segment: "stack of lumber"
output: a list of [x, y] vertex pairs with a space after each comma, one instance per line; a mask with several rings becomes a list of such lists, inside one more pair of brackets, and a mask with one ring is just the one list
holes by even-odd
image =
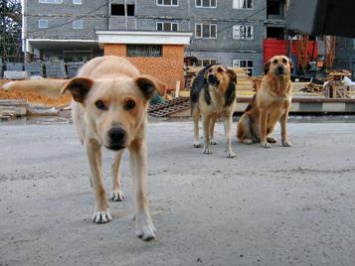
[[237, 77], [237, 97], [242, 97], [249, 96], [254, 94], [253, 82], [253, 78], [252, 78], [248, 75], [246, 70], [243, 68], [232, 68], [232, 70], [236, 73]]
[[302, 89], [301, 87], [300, 91], [308, 93], [318, 93], [318, 94], [322, 92], [323, 89], [323, 85], [322, 84], [308, 83], [310, 84], [306, 84]]
[[26, 101], [22, 100], [0, 100], [0, 120], [10, 120], [19, 117], [25, 116], [27, 112], [28, 104]]

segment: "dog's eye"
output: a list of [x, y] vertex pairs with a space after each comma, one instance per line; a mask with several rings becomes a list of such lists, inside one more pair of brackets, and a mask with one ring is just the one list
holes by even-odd
[[99, 100], [95, 102], [95, 106], [100, 110], [106, 110], [108, 109], [104, 102], [101, 100]]
[[128, 110], [130, 110], [134, 108], [136, 104], [135, 101], [131, 100], [128, 100], [126, 103], [125, 108]]
[[282, 61], [284, 64], [287, 64], [287, 59], [284, 58]]
[[219, 67], [218, 67], [217, 71], [220, 73], [224, 72], [223, 68]]
[[278, 62], [278, 60], [276, 58], [273, 62], [273, 64], [277, 64]]

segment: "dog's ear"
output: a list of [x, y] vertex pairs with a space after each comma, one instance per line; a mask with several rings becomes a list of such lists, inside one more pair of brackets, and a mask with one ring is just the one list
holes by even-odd
[[151, 99], [155, 90], [157, 90], [158, 87], [155, 81], [149, 76], [142, 75], [135, 79], [135, 82], [139, 88], [143, 95], [146, 100], [147, 100]]
[[289, 60], [289, 62], [291, 73], [293, 72], [294, 65], [292, 60], [291, 59], [287, 59]]
[[[166, 94], [167, 86], [165, 83], [158, 79], [152, 76], [147, 76], [151, 81], [155, 83], [156, 87], [157, 88], [155, 88], [157, 92], [158, 92], [160, 96], [164, 96]], [[144, 74], [143, 76], [145, 76]]]
[[229, 77], [233, 83], [234, 82], [236, 85], [237, 83], [237, 77], [236, 73], [232, 70], [231, 69], [227, 69], [227, 72], [226, 72]]
[[264, 73], [265, 75], [268, 74], [270, 68], [271, 62], [269, 59], [265, 64], [264, 67]]
[[93, 85], [94, 81], [90, 79], [86, 78], [73, 78], [67, 83], [66, 84], [61, 91], [61, 94], [64, 94], [68, 90], [71, 94], [74, 100], [80, 103], [83, 103], [89, 91]]

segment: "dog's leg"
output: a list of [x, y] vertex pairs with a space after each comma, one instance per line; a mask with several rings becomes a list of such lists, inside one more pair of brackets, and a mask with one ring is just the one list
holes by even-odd
[[204, 149], [203, 153], [206, 154], [211, 154], [213, 153], [212, 148], [211, 150], [209, 146], [210, 144], [210, 138], [209, 140], [210, 128], [211, 118], [209, 116], [205, 115], [202, 118], [203, 127], [204, 139]]
[[193, 144], [195, 148], [199, 148], [201, 146], [199, 138], [199, 127], [198, 122], [199, 124], [199, 118], [200, 116], [198, 112], [196, 110], [193, 114], [194, 130], [194, 144]]
[[124, 199], [124, 195], [121, 186], [121, 180], [120, 167], [120, 163], [123, 153], [123, 151], [118, 151], [115, 155], [114, 161], [111, 167], [111, 173], [113, 185], [113, 194], [111, 199], [114, 201], [121, 201]]
[[259, 127], [260, 131], [260, 138], [261, 146], [265, 148], [270, 148], [272, 147], [270, 143], [267, 142], [267, 122], [268, 114], [266, 110], [262, 109], [260, 111], [260, 118], [259, 123], [260, 123]]
[[231, 132], [232, 118], [233, 120], [232, 114], [227, 114], [225, 117], [224, 124], [224, 128], [226, 140], [226, 152], [228, 153], [227, 157], [229, 158], [233, 158], [237, 155], [233, 152], [231, 145]]
[[247, 144], [251, 144], [255, 141], [253, 141], [253, 136], [252, 132], [251, 123], [250, 119], [248, 115], [244, 114], [240, 119], [237, 126], [237, 137], [242, 143]]
[[288, 114], [288, 110], [286, 113], [281, 116], [280, 120], [281, 128], [281, 138], [282, 146], [287, 147], [291, 147], [292, 145], [292, 143], [288, 141], [287, 136], [287, 126]]
[[217, 116], [213, 116], [211, 119], [209, 134], [210, 136], [210, 145], [217, 145], [217, 143], [214, 138], [214, 130], [217, 119]]
[[91, 180], [94, 194], [96, 203], [96, 207], [95, 212], [92, 219], [94, 223], [105, 223], [111, 221], [112, 218], [109, 212], [105, 189], [103, 185], [102, 174], [102, 169], [101, 146], [96, 142], [88, 141], [85, 146], [91, 173]]
[[130, 163], [133, 180], [134, 184], [135, 194], [135, 209], [136, 231], [136, 235], [143, 240], [148, 241], [155, 238], [155, 228], [151, 219], [150, 213], [149, 213], [147, 189], [147, 151], [146, 144], [142, 141], [135, 141], [132, 146], [130, 150]]

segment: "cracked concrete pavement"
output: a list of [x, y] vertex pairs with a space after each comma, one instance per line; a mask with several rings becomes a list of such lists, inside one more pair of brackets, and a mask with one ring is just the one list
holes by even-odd
[[[355, 265], [355, 165], [354, 161], [355, 145], [354, 123], [288, 123], [289, 135], [293, 148], [283, 148], [278, 142], [272, 149], [264, 149], [255, 144], [249, 146], [238, 143], [234, 136], [232, 146], [238, 157], [232, 159], [225, 158], [223, 126], [220, 122], [216, 128], [216, 138], [219, 142], [212, 155], [203, 155], [201, 149], [193, 148], [193, 130], [191, 121], [151, 121], [148, 129], [150, 209], [157, 229], [157, 239], [147, 243], [136, 238], [134, 232], [132, 197], [132, 182], [129, 170], [127, 154], [125, 154], [122, 167], [125, 202], [109, 202], [113, 219], [110, 223], [99, 225], [92, 223], [93, 199], [89, 184], [86, 157], [77, 137], [72, 124], [30, 125], [25, 124], [13, 125], [0, 123], [0, 265], [204, 265]], [[108, 193], [112, 190], [109, 170], [113, 153], [108, 151], [104, 153], [105, 182]], [[279, 140], [279, 129], [274, 134]]]

